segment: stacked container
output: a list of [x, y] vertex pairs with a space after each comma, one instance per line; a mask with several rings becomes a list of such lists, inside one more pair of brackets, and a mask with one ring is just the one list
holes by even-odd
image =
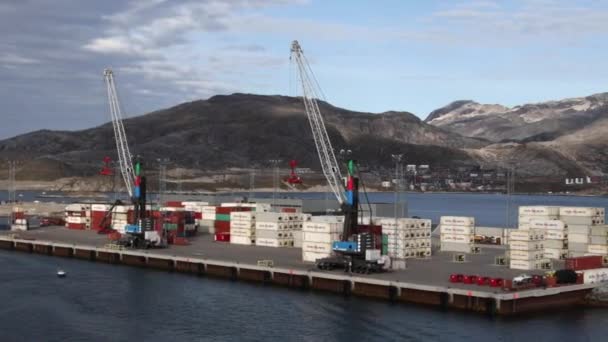
[[65, 215], [66, 227], [70, 229], [83, 230], [91, 228], [91, 204], [80, 204], [76, 203], [74, 204], [69, 204], [65, 209]]
[[185, 201], [181, 203], [183, 204], [185, 210], [192, 213], [192, 218], [196, 227], [196, 231], [201, 232], [208, 233], [208, 222], [203, 222], [203, 208], [208, 205], [208, 202], [192, 201]]
[[519, 211], [518, 228], [521, 230], [526, 230], [530, 229], [530, 222], [533, 220], [554, 220], [559, 219], [559, 207], [549, 206], [520, 206]]
[[199, 229], [203, 232], [207, 232], [210, 234], [215, 234], [215, 225], [214, 227], [216, 216], [216, 206], [203, 206], [202, 208], [201, 219], [198, 223]]
[[546, 269], [550, 263], [549, 259], [545, 259], [544, 254], [545, 231], [541, 229], [532, 229], [530, 228], [526, 230], [513, 230], [509, 232], [509, 245], [510, 269], [531, 270]]
[[[221, 207], [216, 207], [216, 213], [215, 217], [214, 228], [215, 240], [224, 242], [231, 241], [230, 231], [231, 229], [231, 225], [230, 221], [232, 212], [247, 211], [251, 211], [251, 208], [247, 207], [242, 207], [238, 206], [238, 203], [223, 203]], [[244, 239], [236, 239], [240, 241], [244, 241]], [[252, 244], [251, 242], [248, 244]]]
[[592, 226], [590, 230], [590, 243], [588, 247], [588, 253], [590, 254], [597, 255], [608, 256], [608, 225], [602, 225], [600, 226]]
[[256, 241], [256, 213], [252, 211], [234, 211], [230, 213], [230, 242], [233, 244], [250, 245], [254, 245]]
[[98, 231], [108, 229], [111, 227], [111, 214], [109, 216], [104, 223], [103, 221], [111, 207], [111, 205], [107, 204], [91, 204], [91, 229]]
[[302, 228], [302, 251], [303, 261], [310, 262], [314, 262], [318, 259], [329, 257], [333, 254], [332, 245], [334, 241], [340, 241], [343, 228], [344, 216], [313, 216], [310, 221], [304, 221]]
[[295, 245], [294, 240], [294, 233], [299, 232], [300, 237], [303, 223], [303, 215], [299, 213], [283, 213], [266, 212], [264, 213], [258, 213], [256, 227], [256, 245], [270, 247], [291, 247]]
[[529, 228], [535, 230], [541, 230], [545, 232], [544, 251], [544, 258], [551, 259], [565, 259], [568, 255], [568, 241], [567, 226], [562, 220], [544, 220], [534, 219], [529, 221]]
[[28, 230], [28, 220], [27, 222], [25, 211], [20, 207], [13, 207], [12, 210], [12, 215], [11, 230], [14, 231], [21, 230], [23, 231]]
[[128, 223], [128, 219], [129, 211], [132, 210], [132, 206], [128, 205], [117, 205], [112, 209], [111, 218], [111, 228], [119, 233], [124, 234], [125, 232], [125, 227]]
[[373, 221], [382, 227], [382, 235], [386, 238], [381, 238], [380, 243], [380, 249], [391, 258], [398, 259], [431, 257], [431, 220], [425, 219], [399, 218], [396, 220], [393, 218], [378, 218]]
[[455, 252], [470, 253], [474, 246], [475, 228], [475, 221], [474, 217], [442, 216], [440, 219], [440, 233], [441, 251]]
[[583, 207], [561, 207], [559, 212], [561, 220], [568, 225], [568, 248], [571, 256], [582, 256], [587, 253], [589, 253], [590, 245], [592, 250], [601, 250], [601, 247], [595, 247], [591, 242], [591, 235], [593, 227], [604, 225], [604, 219], [605, 213], [603, 208]]

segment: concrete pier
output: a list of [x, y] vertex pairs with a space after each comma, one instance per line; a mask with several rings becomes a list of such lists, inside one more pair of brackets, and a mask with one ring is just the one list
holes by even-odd
[[[329, 292], [345, 296], [358, 296], [388, 301], [429, 305], [447, 309], [457, 309], [496, 315], [510, 315], [524, 312], [545, 311], [576, 305], [584, 304], [585, 297], [598, 284], [586, 284], [565, 286], [545, 289], [540, 288], [511, 292], [485, 286], [467, 285], [435, 281], [425, 281], [426, 277], [412, 278], [413, 282], [407, 280], [407, 272], [397, 272], [373, 275], [351, 275], [338, 272], [328, 272], [300, 266], [290, 267], [269, 267], [256, 265], [256, 259], [249, 257], [251, 262], [229, 261], [235, 257], [225, 250], [225, 259], [214, 259], [180, 254], [180, 245], [162, 250], [118, 250], [78, 243], [71, 244], [61, 241], [21, 239], [13, 236], [0, 236], [0, 249], [85, 260], [124, 265], [221, 278], [233, 281], [247, 281], [304, 290], [311, 290]], [[427, 272], [436, 272], [429, 265], [425, 265]]]

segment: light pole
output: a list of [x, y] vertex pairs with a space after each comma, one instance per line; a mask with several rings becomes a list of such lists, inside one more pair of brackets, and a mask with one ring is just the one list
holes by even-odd
[[280, 172], [279, 165], [280, 164], [282, 160], [280, 159], [272, 159], [268, 161], [273, 167], [273, 205], [276, 205], [276, 198], [278, 190], [279, 184], [279, 176]]
[[400, 188], [401, 181], [400, 176], [400, 168], [403, 156], [403, 154], [392, 154], [391, 156], [392, 158], [395, 162], [395, 178], [394, 183], [395, 181], [394, 192], [394, 212], [395, 222], [397, 222], [398, 210], [398, 199]]
[[158, 197], [157, 201], [159, 206], [163, 206], [162, 205], [164, 198], [164, 194], [166, 191], [166, 182], [167, 166], [169, 162], [169, 158], [160, 158], [156, 160], [159, 162], [159, 180]]
[[507, 199], [506, 214], [506, 220], [507, 228], [511, 228], [511, 217], [512, 195], [515, 189], [515, 171], [514, 166], [511, 162], [507, 167], [506, 176]]

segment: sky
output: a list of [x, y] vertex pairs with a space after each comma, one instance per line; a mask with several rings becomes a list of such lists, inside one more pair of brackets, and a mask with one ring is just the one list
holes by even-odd
[[300, 95], [289, 58], [291, 41], [296, 39], [300, 42], [327, 100], [337, 106], [364, 112], [409, 111], [423, 119], [433, 110], [460, 99], [511, 106], [527, 103], [582, 96], [608, 91], [608, 43], [608, 1], [513, 0], [509, 1], [409, 0], [360, 1], [354, 0], [103, 0], [0, 0], [0, 139], [40, 129], [72, 130], [92, 127], [110, 121], [102, 69], [113, 68], [125, 116], [135, 116], [188, 101], [237, 92], [268, 94]]

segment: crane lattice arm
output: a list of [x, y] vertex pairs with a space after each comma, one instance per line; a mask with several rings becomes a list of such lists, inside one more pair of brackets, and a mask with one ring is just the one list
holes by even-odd
[[110, 69], [104, 69], [104, 77], [107, 89], [110, 111], [114, 132], [120, 169], [129, 197], [133, 197], [134, 171], [131, 152], [130, 154], [127, 138], [124, 127], [122, 113], [118, 98], [112, 70]]
[[317, 100], [320, 90], [317, 82], [298, 42], [294, 40], [291, 47], [291, 58], [296, 64], [300, 81], [302, 88], [302, 95], [306, 112], [312, 131], [314, 140], [323, 172], [332, 191], [341, 205], [345, 202], [346, 197], [343, 191], [343, 184], [340, 169], [320, 111]]

